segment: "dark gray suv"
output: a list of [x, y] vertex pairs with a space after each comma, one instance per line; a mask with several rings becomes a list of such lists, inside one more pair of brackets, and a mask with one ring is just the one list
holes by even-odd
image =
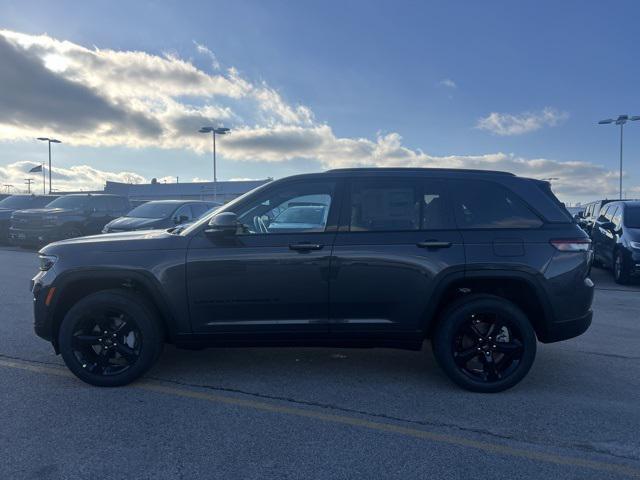
[[[469, 390], [494, 393], [515, 385], [526, 375], [534, 360], [537, 342], [555, 342], [580, 335], [591, 325], [593, 284], [588, 275], [592, 252], [589, 239], [552, 193], [548, 183], [501, 172], [437, 169], [345, 169], [285, 178], [263, 186], [231, 202], [213, 214], [181, 230], [132, 232], [80, 238], [50, 244], [40, 251], [41, 270], [33, 280], [36, 334], [50, 341], [73, 373], [88, 383], [103, 386], [125, 385], [145, 373], [159, 357], [165, 341], [186, 349], [210, 346], [283, 346], [386, 347], [419, 350], [428, 339], [439, 364], [452, 381]], [[288, 209], [308, 205], [324, 211], [317, 223], [290, 223], [283, 232], [276, 220]]]

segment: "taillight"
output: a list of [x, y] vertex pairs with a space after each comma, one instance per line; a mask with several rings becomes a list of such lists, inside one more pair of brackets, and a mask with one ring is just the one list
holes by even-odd
[[589, 251], [591, 244], [591, 239], [554, 239], [549, 242], [558, 250], [565, 252], [574, 252]]

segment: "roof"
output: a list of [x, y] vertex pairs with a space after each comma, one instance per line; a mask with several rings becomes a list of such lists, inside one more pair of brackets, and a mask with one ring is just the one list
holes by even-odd
[[369, 167], [365, 168], [341, 168], [328, 170], [327, 173], [351, 172], [358, 173], [389, 172], [408, 172], [423, 173], [432, 172], [455, 173], [467, 173], [482, 174], [499, 175], [516, 176], [512, 173], [503, 171], [490, 170], [470, 169], [442, 168], [423, 168], [385, 167], [378, 167], [372, 168]]

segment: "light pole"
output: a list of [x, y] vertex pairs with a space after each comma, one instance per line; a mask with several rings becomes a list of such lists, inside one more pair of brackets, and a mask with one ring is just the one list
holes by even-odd
[[48, 143], [48, 147], [49, 169], [49, 192], [51, 195], [52, 189], [52, 180], [51, 159], [51, 143], [62, 143], [62, 142], [56, 139], [44, 137], [38, 137], [38, 140], [43, 141], [47, 141]]
[[213, 171], [214, 193], [214, 201], [217, 201], [217, 184], [216, 161], [216, 134], [220, 135], [224, 135], [230, 132], [230, 128], [219, 127], [217, 128], [209, 126], [204, 126], [199, 129], [199, 133], [212, 133], [213, 159]]
[[631, 116], [624, 114], [626, 115], [619, 115], [616, 120], [611, 118], [599, 121], [598, 124], [608, 124], [615, 123], [616, 125], [620, 125], [620, 147], [619, 170], [619, 198], [623, 199], [622, 180], [623, 154], [623, 128], [627, 121], [633, 121], [640, 120], [640, 116]]

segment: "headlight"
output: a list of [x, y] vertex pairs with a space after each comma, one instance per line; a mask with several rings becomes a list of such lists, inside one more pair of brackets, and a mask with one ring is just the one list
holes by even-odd
[[640, 250], [640, 242], [631, 241], [629, 242], [631, 247], [631, 248]]
[[58, 258], [57, 256], [53, 255], [46, 255], [40, 254], [39, 257], [39, 269], [42, 271], [47, 271], [54, 265]]

